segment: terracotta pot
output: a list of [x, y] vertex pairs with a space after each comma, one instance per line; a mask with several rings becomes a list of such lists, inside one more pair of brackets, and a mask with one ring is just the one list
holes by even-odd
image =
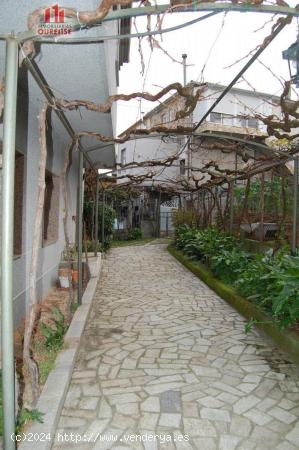
[[74, 285], [76, 285], [78, 282], [78, 271], [76, 270], [72, 270], [72, 280]]

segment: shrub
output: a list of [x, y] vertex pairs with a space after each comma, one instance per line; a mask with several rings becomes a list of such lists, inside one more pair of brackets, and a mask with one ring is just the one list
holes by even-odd
[[133, 228], [128, 231], [127, 241], [128, 240], [135, 240], [142, 239], [143, 235], [142, 234], [142, 230], [139, 228]]
[[178, 210], [173, 210], [172, 215], [172, 222], [174, 226], [175, 230], [176, 230], [182, 226], [186, 225], [191, 228], [199, 226], [200, 217], [198, 211], [194, 209], [187, 209], [189, 210], [181, 209], [176, 209]]
[[[87, 240], [86, 245], [87, 243], [87, 251], [89, 252], [93, 252], [94, 250], [94, 241]], [[101, 242], [97, 241], [97, 251], [100, 252], [101, 252], [102, 248]]]
[[287, 254], [285, 248], [275, 255], [271, 249], [263, 255], [250, 255], [243, 251], [238, 240], [214, 229], [198, 230], [184, 225], [177, 229], [175, 244], [177, 248], [193, 258], [201, 261], [208, 265], [216, 276], [223, 281], [234, 286], [240, 294], [257, 304], [260, 308], [271, 314], [275, 323], [282, 329], [294, 324], [299, 318], [299, 257]]
[[244, 271], [247, 268], [249, 260], [248, 259], [248, 255], [244, 252], [237, 248], [233, 248], [232, 250], [222, 250], [219, 254], [212, 257], [211, 260], [211, 267], [216, 276], [220, 279], [226, 283], [233, 284]]
[[52, 327], [48, 325], [41, 321], [40, 328], [41, 332], [45, 339], [45, 346], [50, 349], [58, 349], [62, 347], [64, 336], [68, 328], [65, 324], [65, 320], [64, 316], [59, 309], [56, 307], [52, 309], [53, 315], [53, 320], [54, 326]]

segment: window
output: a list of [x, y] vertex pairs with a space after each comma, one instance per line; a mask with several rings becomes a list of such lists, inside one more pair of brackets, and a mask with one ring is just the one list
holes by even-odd
[[234, 118], [232, 115], [228, 114], [215, 112], [211, 112], [210, 117], [210, 121], [214, 123], [217, 123], [228, 126], [233, 126], [234, 122]]
[[259, 124], [257, 119], [253, 118], [248, 118], [248, 119], [240, 117], [238, 117], [238, 126], [246, 128], [252, 128], [257, 129], [259, 128]]
[[210, 121], [214, 123], [221, 123], [221, 113], [213, 112], [211, 112], [210, 117]]
[[45, 197], [44, 201], [43, 222], [43, 245], [46, 246], [54, 243], [58, 240], [59, 228], [59, 201], [60, 193], [59, 178], [48, 171], [46, 171], [45, 182]]
[[251, 119], [248, 119], [248, 127], [257, 129], [258, 127], [258, 120], [253, 118], [249, 118]]
[[123, 165], [127, 164], [126, 163], [126, 150], [125, 148], [121, 150], [121, 159], [120, 163]]
[[238, 120], [238, 126], [242, 127], [246, 127], [247, 126], [247, 122], [246, 119], [239, 117]]
[[[16, 151], [15, 160], [15, 180], [14, 187], [15, 191], [14, 196], [14, 247], [13, 251], [15, 256], [20, 256], [22, 253], [22, 245], [23, 223], [23, 205], [24, 183], [24, 156], [20, 153]], [[1, 193], [2, 183], [2, 144], [0, 141], [0, 200], [1, 202], [2, 191]], [[1, 211], [0, 213], [0, 220], [1, 218]]]
[[185, 159], [181, 159], [180, 162], [180, 175], [185, 175], [185, 169], [186, 171], [185, 164]]
[[233, 116], [231, 116], [227, 114], [223, 114], [222, 117], [222, 124], [228, 126], [233, 126], [234, 122], [233, 124]]
[[166, 115], [164, 112], [161, 116], [161, 123], [166, 123]]

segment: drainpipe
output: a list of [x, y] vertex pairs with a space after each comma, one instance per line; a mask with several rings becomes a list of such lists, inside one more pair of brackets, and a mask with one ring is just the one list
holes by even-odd
[[186, 68], [186, 64], [187, 54], [182, 54], [183, 64], [183, 85], [186, 86], [187, 80]]
[[94, 256], [97, 256], [98, 240], [98, 211], [99, 193], [99, 176], [97, 173], [96, 184], [97, 182], [96, 189], [96, 195], [95, 214], [95, 231], [94, 238], [95, 242], [94, 247]]
[[293, 181], [294, 185], [293, 190], [294, 188], [293, 195], [293, 216], [292, 233], [291, 252], [294, 256], [296, 254], [297, 246], [297, 232], [298, 210], [298, 161], [299, 163], [298, 156], [294, 158], [294, 172]]
[[13, 37], [9, 37], [6, 42], [5, 96], [3, 125], [4, 135], [3, 141], [2, 194], [2, 244], [1, 267], [2, 287], [1, 291], [2, 295], [2, 316], [1, 320], [2, 340], [2, 392], [3, 398], [4, 448], [7, 450], [11, 450], [15, 449], [15, 442], [11, 439], [11, 435], [15, 432], [15, 391], [14, 368], [13, 315], [13, 244], [14, 222], [14, 189], [15, 155], [16, 119], [17, 91], [18, 63], [18, 41]]
[[83, 227], [82, 223], [83, 219], [83, 178], [82, 180], [83, 174], [83, 152], [79, 150], [79, 157], [78, 180], [78, 212], [77, 219], [78, 223], [77, 232], [77, 239], [78, 261], [78, 272], [77, 295], [77, 302], [80, 306], [82, 302], [82, 243]]

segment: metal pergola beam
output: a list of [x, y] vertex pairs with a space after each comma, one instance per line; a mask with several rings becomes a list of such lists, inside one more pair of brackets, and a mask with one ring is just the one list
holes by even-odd
[[194, 131], [199, 128], [199, 127], [206, 119], [209, 115], [231, 89], [235, 84], [248, 69], [257, 59], [264, 51], [275, 38], [283, 29], [287, 25], [287, 21], [285, 19], [271, 34], [258, 49], [232, 80], [225, 88], [213, 103], [208, 109], [199, 121], [194, 128]]
[[299, 16], [299, 11], [295, 8], [285, 6], [271, 5], [263, 5], [258, 6], [246, 4], [235, 4], [230, 2], [224, 3], [203, 3], [197, 2], [191, 3], [191, 1], [189, 6], [172, 6], [169, 4], [149, 6], [122, 9], [109, 12], [107, 16], [102, 20], [103, 22], [107, 21], [116, 20], [132, 17], [138, 17], [148, 15], [156, 15], [169, 12], [173, 13], [186, 12], [204, 12], [209, 11], [228, 12], [232, 11], [239, 12], [261, 13]]
[[[183, 6], [183, 5], [177, 6], [168, 4], [119, 9], [114, 11], [110, 11], [100, 22], [92, 25], [94, 27], [101, 25], [101, 23], [109, 21], [120, 20], [127, 18], [163, 14], [169, 12], [173, 13], [190, 12], [208, 12], [208, 11], [216, 13], [227, 12], [238, 12], [255, 13], [274, 14], [298, 17], [299, 15], [299, 10], [287, 6], [271, 5], [263, 5], [237, 4], [229, 2], [225, 3], [202, 3], [190, 2], [190, 5]], [[23, 32], [18, 33], [17, 37], [20, 42], [37, 37], [37, 35], [33, 32], [28, 30]], [[78, 30], [82, 28], [82, 24], [75, 20], [73, 26], [74, 30]], [[4, 34], [0, 36], [0, 40], [6, 39], [9, 36]], [[95, 39], [93, 36], [88, 39]], [[53, 42], [55, 42], [55, 38], [53, 38]]]

